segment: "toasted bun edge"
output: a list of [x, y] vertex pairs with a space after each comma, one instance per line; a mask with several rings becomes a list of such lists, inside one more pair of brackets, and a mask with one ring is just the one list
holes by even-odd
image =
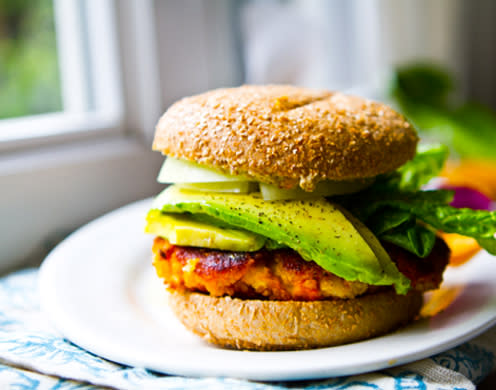
[[276, 350], [298, 350], [334, 346], [358, 341], [382, 335], [412, 321], [418, 314], [422, 305], [422, 293], [413, 291], [405, 295], [397, 295], [392, 289], [388, 291], [365, 295], [356, 299], [313, 301], [309, 302], [295, 301], [246, 300], [228, 297], [214, 297], [199, 293], [173, 291], [169, 293], [169, 304], [175, 314], [185, 327], [210, 343], [223, 347], [235, 349], [263, 351]]

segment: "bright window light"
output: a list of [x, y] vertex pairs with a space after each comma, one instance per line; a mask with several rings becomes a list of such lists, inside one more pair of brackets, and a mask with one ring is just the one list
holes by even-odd
[[34, 3], [3, 0], [7, 6], [0, 13], [0, 19], [6, 20], [8, 28], [0, 30], [0, 150], [55, 139], [77, 137], [83, 134], [121, 131], [119, 126], [122, 119], [122, 105], [120, 89], [120, 75], [115, 27], [115, 10], [113, 0], [40, 0]]
[[20, 2], [16, 0], [3, 0], [0, 14], [0, 119], [18, 117], [62, 110], [61, 90], [60, 86], [55, 29], [55, 20], [52, 0], [40, 0], [36, 2]]

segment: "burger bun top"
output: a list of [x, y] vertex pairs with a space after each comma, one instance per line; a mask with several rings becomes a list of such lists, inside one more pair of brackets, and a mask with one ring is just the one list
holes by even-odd
[[190, 161], [234, 175], [243, 175], [258, 181], [290, 189], [298, 186], [307, 191], [312, 191], [318, 182], [324, 180], [349, 180], [372, 177], [395, 170], [415, 155], [418, 138], [413, 127], [403, 116], [385, 104], [336, 92], [281, 85], [256, 86], [249, 85], [236, 88], [219, 89], [183, 99], [172, 105], [159, 120], [152, 148], [173, 157]]

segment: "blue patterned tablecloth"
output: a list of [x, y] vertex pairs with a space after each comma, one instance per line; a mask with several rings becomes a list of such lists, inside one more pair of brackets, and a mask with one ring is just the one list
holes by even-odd
[[38, 270], [30, 269], [0, 279], [0, 389], [8, 388], [21, 390], [34, 389], [93, 389], [105, 387], [123, 389], [240, 389], [252, 390], [299, 389], [340, 389], [449, 390], [475, 389], [475, 385], [496, 368], [496, 327], [468, 343], [428, 359], [374, 373], [315, 381], [276, 383], [257, 382], [227, 378], [189, 378], [157, 374], [141, 368], [127, 367], [104, 360], [77, 347], [59, 335], [39, 308], [37, 284]]

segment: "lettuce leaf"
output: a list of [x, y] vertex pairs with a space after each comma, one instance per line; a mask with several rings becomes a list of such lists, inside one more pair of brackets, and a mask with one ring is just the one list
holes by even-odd
[[386, 200], [379, 203], [403, 210], [409, 211], [419, 219], [431, 226], [439, 230], [449, 233], [455, 233], [476, 238], [492, 238], [496, 232], [496, 212], [491, 212], [480, 210], [476, 210], [465, 208], [459, 209], [447, 205], [418, 201], [414, 199], [406, 200]]
[[[403, 225], [407, 221], [406, 216], [400, 212], [411, 214], [410, 218], [414, 218], [436, 229], [449, 233], [456, 233], [475, 238], [483, 248], [492, 254], [496, 254], [496, 211], [475, 210], [466, 208], [456, 208], [448, 205], [452, 196], [452, 191], [438, 191], [396, 192], [383, 193], [379, 192], [374, 194], [368, 193], [356, 194], [350, 206], [352, 212], [356, 215], [382, 239], [385, 234], [374, 225], [374, 221], [390, 216], [397, 226], [399, 216], [403, 215]], [[427, 232], [412, 232], [406, 229], [402, 233], [409, 237], [399, 237], [401, 230], [396, 231], [394, 238], [389, 237], [388, 241], [395, 240], [402, 243], [410, 242], [402, 246], [411, 245], [413, 253], [424, 253], [430, 246], [429, 242], [432, 238]], [[384, 221], [382, 225], [395, 224], [390, 221]], [[396, 214], [390, 211], [396, 209]]]
[[380, 213], [373, 214], [372, 217], [367, 220], [367, 226], [373, 231], [376, 236], [379, 236], [385, 233], [397, 228], [401, 226], [410, 226], [415, 225], [416, 221], [414, 216], [409, 212], [390, 207], [384, 207]]
[[388, 241], [413, 253], [418, 257], [423, 258], [430, 254], [434, 246], [436, 239], [435, 233], [431, 230], [423, 226], [415, 224], [404, 228], [395, 229], [391, 231], [381, 234], [379, 238], [384, 241]]
[[426, 184], [433, 178], [439, 175], [449, 154], [449, 149], [443, 145], [440, 144], [436, 145], [419, 145], [417, 154], [413, 159], [402, 166], [397, 171], [400, 175], [400, 179], [397, 187], [402, 191], [414, 191], [419, 190], [422, 186]]
[[417, 155], [411, 160], [392, 173], [380, 176], [374, 185], [373, 190], [417, 191], [440, 173], [448, 156], [449, 150], [446, 146], [439, 144], [431, 145], [419, 145], [417, 149]]
[[339, 201], [363, 222], [368, 222], [369, 218], [380, 210], [385, 207], [389, 207], [416, 215], [412, 210], [413, 205], [418, 207], [433, 205], [445, 205], [451, 202], [453, 198], [453, 192], [445, 190], [436, 190], [409, 192], [391, 191], [378, 190], [374, 188], [368, 191], [364, 191], [348, 197], [341, 197]]
[[414, 215], [409, 212], [390, 207], [384, 207], [380, 213], [376, 213], [373, 217], [369, 219], [367, 225], [380, 240], [390, 242], [407, 250], [422, 258], [426, 257], [431, 251], [435, 242], [435, 233], [425, 227], [418, 224]]

